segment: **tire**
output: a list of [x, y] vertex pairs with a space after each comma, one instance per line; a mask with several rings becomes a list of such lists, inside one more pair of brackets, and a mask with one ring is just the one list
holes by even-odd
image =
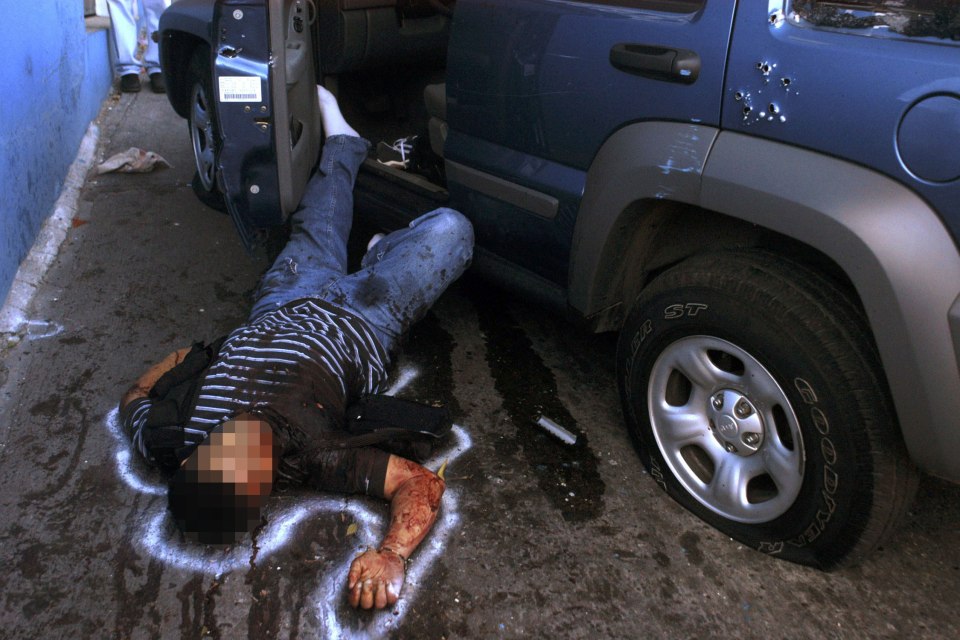
[[188, 127], [197, 171], [192, 184], [194, 190], [202, 201], [209, 206], [211, 202], [224, 201], [219, 189], [217, 178], [217, 164], [220, 140], [220, 134], [213, 101], [212, 78], [208, 48], [199, 46], [192, 55], [187, 68], [187, 85], [189, 89], [189, 100]]
[[724, 533], [749, 546], [793, 562], [828, 569], [856, 563], [885, 539], [903, 517], [915, 493], [919, 476], [907, 457], [866, 320], [856, 306], [830, 281], [802, 265], [765, 252], [750, 250], [702, 255], [690, 258], [657, 277], [640, 295], [629, 314], [617, 347], [618, 382], [628, 427], [646, 468], [661, 488], [685, 508]]
[[209, 191], [205, 188], [201, 179], [199, 171], [196, 171], [191, 182], [191, 188], [198, 199], [205, 205], [221, 213], [228, 214], [227, 205], [223, 195], [219, 189], [215, 188]]

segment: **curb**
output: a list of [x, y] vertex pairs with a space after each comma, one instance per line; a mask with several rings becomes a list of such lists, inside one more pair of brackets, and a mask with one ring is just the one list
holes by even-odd
[[96, 123], [91, 122], [81, 142], [76, 158], [68, 170], [61, 193], [54, 206], [53, 212], [43, 224], [31, 249], [20, 265], [0, 313], [0, 336], [6, 336], [6, 343], [15, 343], [28, 326], [27, 311], [43, 278], [56, 257], [77, 212], [79, 196], [95, 157], [100, 131]]

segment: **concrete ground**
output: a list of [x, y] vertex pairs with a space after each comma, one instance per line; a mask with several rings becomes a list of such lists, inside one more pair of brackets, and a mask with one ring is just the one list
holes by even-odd
[[[400, 395], [448, 404], [457, 419], [456, 435], [428, 466], [447, 465], [448, 490], [437, 527], [413, 559], [400, 605], [383, 613], [354, 612], [344, 602], [345, 571], [351, 557], [382, 534], [387, 510], [379, 501], [293, 491], [272, 498], [266, 526], [254, 540], [223, 550], [186, 544], [170, 529], [160, 476], [135, 459], [116, 426], [114, 409], [120, 394], [145, 367], [191, 340], [215, 338], [244, 319], [264, 258], [245, 255], [227, 217], [202, 207], [188, 187], [193, 171], [185, 123], [174, 115], [163, 97], [145, 93], [117, 98], [101, 120], [101, 158], [135, 145], [161, 153], [174, 168], [141, 175], [111, 174], [88, 178], [68, 237], [32, 304], [28, 335], [1, 354], [0, 381], [0, 636], [6, 638], [233, 638], [391, 637], [406, 638], [901, 638], [956, 638], [960, 630], [960, 489], [926, 478], [904, 528], [861, 566], [828, 574], [779, 561], [743, 547], [701, 523], [661, 494], [639, 463], [623, 427], [614, 381], [612, 338], [582, 335], [562, 321], [469, 278], [453, 287], [411, 337], [395, 374]], [[540, 412], [587, 435], [578, 445], [568, 448], [532, 425]]]

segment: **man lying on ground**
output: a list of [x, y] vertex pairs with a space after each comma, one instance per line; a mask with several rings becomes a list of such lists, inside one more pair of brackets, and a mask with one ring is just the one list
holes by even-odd
[[380, 547], [363, 552], [353, 560], [348, 579], [348, 598], [352, 606], [383, 608], [396, 602], [402, 586], [406, 561], [433, 525], [445, 486], [440, 477], [416, 463], [373, 447], [343, 448], [323, 446], [345, 423], [345, 408], [356, 399], [384, 388], [390, 358], [399, 340], [471, 262], [473, 242], [472, 226], [460, 213], [440, 208], [385, 236], [373, 238], [357, 272], [347, 274], [347, 240], [352, 223], [354, 180], [370, 145], [345, 122], [333, 94], [318, 87], [321, 116], [326, 138], [317, 170], [292, 221], [291, 239], [262, 279], [248, 322], [229, 334], [193, 386], [197, 391], [176, 406], [188, 406], [186, 419], [171, 425], [169, 400], [158, 400], [155, 384], [198, 350], [180, 349], [143, 374], [121, 399], [121, 420], [139, 451], [150, 461], [175, 470], [168, 495], [172, 517], [186, 535], [203, 543], [231, 543], [260, 523], [260, 509], [277, 481], [304, 484], [321, 490], [378, 496], [391, 501], [391, 521]]

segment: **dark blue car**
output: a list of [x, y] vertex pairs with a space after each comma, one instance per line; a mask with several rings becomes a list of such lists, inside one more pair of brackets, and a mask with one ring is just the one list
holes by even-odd
[[654, 480], [691, 512], [743, 543], [789, 560], [826, 568], [856, 561], [882, 541], [909, 507], [921, 471], [960, 482], [960, 7], [944, 0], [602, 0], [180, 0], [162, 16], [161, 49], [171, 104], [188, 122], [199, 171], [194, 187], [207, 202], [223, 202], [248, 246], [268, 237], [297, 205], [321, 144], [314, 85], [320, 82], [336, 92], [351, 124], [380, 146], [365, 163], [356, 187], [358, 207], [381, 224], [398, 224], [441, 203], [470, 217], [478, 234], [478, 266], [539, 297], [593, 331], [619, 331], [617, 369], [626, 423]]

